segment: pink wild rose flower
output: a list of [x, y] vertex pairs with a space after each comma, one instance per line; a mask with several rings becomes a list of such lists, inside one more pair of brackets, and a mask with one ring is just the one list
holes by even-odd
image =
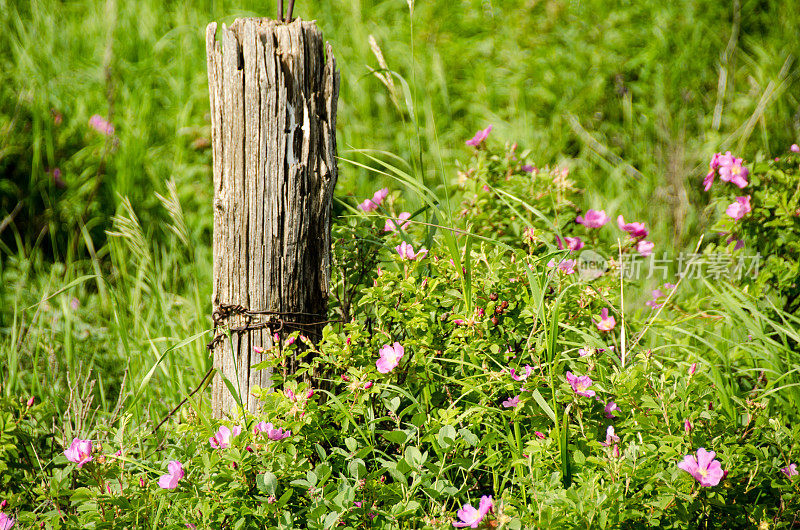
[[491, 496], [482, 496], [479, 503], [479, 507], [477, 509], [466, 503], [456, 514], [461, 521], [459, 522], [453, 522], [453, 526], [459, 528], [469, 527], [472, 528], [478, 528], [479, 525], [493, 507], [493, 501]]
[[613, 426], [609, 425], [606, 432], [606, 438], [605, 442], [601, 442], [601, 445], [608, 446], [620, 442], [620, 437], [615, 434], [615, 430]]
[[516, 373], [515, 369], [510, 369], [510, 374], [513, 379], [517, 381], [524, 381], [529, 377], [532, 372], [532, 366], [525, 364], [525, 371], [524, 375]]
[[[558, 263], [558, 269], [563, 273], [568, 275], [576, 273], [574, 268], [577, 263], [576, 260], [571, 259], [567, 259]], [[556, 261], [552, 259], [548, 262], [547, 266], [551, 268], [556, 266]]]
[[715, 173], [719, 174], [721, 181], [730, 182], [740, 188], [744, 188], [748, 183], [746, 179], [749, 173], [748, 169], [742, 165], [743, 160], [732, 155], [729, 150], [725, 154], [719, 153], [714, 154], [709, 164], [709, 171], [703, 181], [704, 187], [704, 191], [709, 191], [714, 182]]
[[743, 189], [748, 183], [746, 179], [749, 173], [748, 169], [742, 166], [743, 159], [734, 157], [728, 150], [725, 155], [721, 155], [718, 160], [719, 166], [717, 170], [722, 181], [729, 182]]
[[800, 146], [797, 145], [799, 144], [792, 144], [790, 148], [790, 151], [796, 153], [800, 153]]
[[397, 217], [397, 219], [390, 218], [386, 220], [384, 228], [384, 232], [395, 232], [399, 228], [403, 230], [407, 229], [408, 224], [407, 220], [412, 216], [409, 212], [401, 212]]
[[291, 431], [285, 431], [281, 428], [275, 428], [272, 423], [262, 421], [255, 425], [253, 431], [254, 435], [258, 435], [260, 433], [266, 433], [269, 440], [276, 441], [283, 440], [291, 435]]
[[726, 473], [722, 470], [720, 461], [714, 459], [717, 454], [713, 451], [707, 451], [702, 447], [697, 450], [696, 455], [686, 455], [683, 461], [678, 463], [678, 467], [692, 475], [698, 481], [701, 486], [708, 487], [717, 486]]
[[726, 210], [726, 214], [736, 221], [742, 218], [751, 211], [750, 199], [751, 197], [749, 195], [744, 197], [737, 197], [736, 202], [729, 205]]
[[564, 237], [563, 242], [559, 236], [556, 236], [557, 244], [559, 249], [563, 250], [565, 247], [570, 250], [570, 253], [580, 250], [584, 247], [584, 243], [582, 241], [579, 237]]
[[625, 223], [623, 216], [619, 215], [617, 219], [618, 227], [622, 230], [628, 232], [630, 236], [634, 239], [642, 239], [648, 235], [648, 231], [645, 226], [644, 223], [638, 222]]
[[0, 512], [0, 530], [9, 530], [13, 528], [15, 524], [15, 520], [8, 515], [3, 512]]
[[581, 224], [589, 228], [599, 228], [609, 222], [610, 218], [606, 214], [604, 210], [597, 210], [589, 209], [586, 213], [585, 217], [579, 216], [576, 219], [576, 223]]
[[77, 464], [76, 468], [80, 468], [85, 464], [93, 460], [92, 453], [92, 442], [89, 440], [83, 440], [76, 437], [73, 440], [69, 448], [63, 453], [69, 461]]
[[664, 303], [657, 301], [661, 298], [665, 297], [665, 295], [660, 289], [652, 290], [652, 299], [646, 302], [644, 304], [655, 309], [659, 308]]
[[721, 155], [720, 153], [715, 153], [712, 158], [709, 164], [709, 170], [708, 174], [704, 178], [703, 183], [704, 187], [704, 191], [708, 192], [713, 183], [715, 174], [719, 166], [719, 159]]
[[492, 125], [490, 125], [485, 129], [479, 130], [472, 139], [465, 141], [466, 145], [477, 147], [483, 143], [486, 139], [490, 133], [492, 129]]
[[358, 205], [358, 208], [365, 212], [370, 212], [375, 210], [381, 205], [383, 201], [388, 195], [389, 191], [388, 188], [382, 188], [375, 192], [371, 199], [367, 199]]
[[598, 330], [603, 331], [609, 331], [613, 330], [616, 324], [615, 320], [613, 316], [609, 316], [608, 312], [608, 308], [603, 308], [601, 311], [601, 315], [600, 319], [596, 324]]
[[392, 346], [388, 345], [384, 345], [379, 352], [380, 357], [376, 362], [376, 367], [380, 373], [388, 373], [398, 366], [400, 360], [404, 354], [404, 347], [399, 343], [395, 341]]
[[654, 247], [654, 243], [646, 240], [642, 240], [637, 243], [636, 248], [637, 251], [642, 257], [646, 257], [651, 255], [653, 251]]
[[89, 125], [94, 129], [100, 133], [107, 136], [111, 136], [114, 134], [115, 130], [114, 126], [108, 121], [98, 114], [94, 114], [89, 120]]
[[611, 419], [616, 418], [613, 411], [620, 411], [618, 406], [615, 402], [611, 401], [605, 405], [604, 409], [605, 417]]
[[169, 461], [168, 468], [168, 474], [160, 476], [157, 484], [163, 489], [167, 489], [172, 490], [176, 488], [180, 480], [185, 476], [185, 472], [181, 463], [177, 460]]
[[232, 430], [223, 424], [215, 434], [215, 435], [209, 438], [209, 443], [213, 448], [224, 449], [230, 447], [232, 439], [241, 433], [241, 426], [235, 426]]
[[413, 260], [420, 259], [424, 258], [427, 254], [428, 250], [423, 247], [418, 252], [414, 252], [413, 246], [403, 241], [400, 245], [396, 246], [395, 249], [401, 257], [403, 259]]
[[575, 393], [580, 396], [587, 397], [595, 397], [595, 391], [588, 388], [594, 383], [589, 376], [576, 376], [569, 371], [566, 374], [566, 378]]

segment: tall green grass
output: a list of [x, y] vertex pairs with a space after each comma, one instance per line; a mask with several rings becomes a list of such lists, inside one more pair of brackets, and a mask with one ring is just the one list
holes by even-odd
[[[413, 208], [429, 208], [430, 224], [453, 226], [449, 195], [457, 161], [465, 156], [464, 140], [491, 122], [495, 127], [489, 142], [516, 141], [532, 150], [539, 164], [564, 164], [587, 191], [586, 203], [648, 222], [659, 244], [683, 247], [704, 227], [704, 196], [696, 191], [709, 154], [721, 148], [732, 148], [748, 159], [781, 151], [800, 136], [798, 73], [800, 5], [780, 2], [641, 1], [619, 6], [598, 0], [580, 1], [429, 2], [333, 0], [298, 4], [295, 14], [317, 21], [334, 50], [342, 75], [338, 140], [342, 159], [338, 196], [367, 197], [379, 186], [403, 187]], [[0, 2], [0, 218], [23, 206], [0, 235], [2, 302], [0, 345], [6, 395], [37, 393], [64, 407], [70, 378], [97, 376], [97, 403], [105, 411], [114, 410], [120, 390], [137, 416], [154, 420], [193, 388], [210, 363], [201, 333], [210, 327], [211, 180], [204, 33], [207, 21], [231, 22], [237, 16], [273, 15], [271, 3], [217, 1], [200, 3], [30, 0]], [[95, 112], [110, 118], [117, 129], [113, 141], [100, 136], [86, 125]], [[455, 262], [468, 255], [448, 230], [443, 232]], [[392, 154], [401, 173], [389, 171], [376, 152]], [[60, 168], [66, 188], [56, 186], [51, 169]], [[469, 292], [469, 272], [462, 277], [462, 291]], [[751, 354], [779, 356], [786, 348]], [[788, 396], [795, 388], [775, 382]]]

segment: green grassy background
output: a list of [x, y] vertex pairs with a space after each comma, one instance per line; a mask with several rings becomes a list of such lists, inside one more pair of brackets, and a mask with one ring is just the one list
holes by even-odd
[[[65, 407], [70, 383], [92, 372], [97, 377], [96, 404], [113, 411], [121, 387], [128, 397], [127, 408], [140, 418], [157, 417], [200, 379], [209, 362], [201, 339], [182, 344], [210, 327], [211, 180], [204, 30], [210, 20], [230, 22], [237, 16], [273, 16], [274, 5], [263, 2], [0, 1], [0, 219], [18, 211], [0, 234], [2, 391], [7, 395], [40, 394]], [[799, 41], [800, 3], [772, 1], [510, 1], [464, 0], [417, 2], [411, 15], [407, 1], [349, 1], [299, 2], [294, 14], [317, 21], [334, 50], [342, 75], [338, 132], [341, 157], [358, 160], [360, 148], [391, 152], [410, 162], [416, 175], [444, 193], [444, 185], [455, 182], [457, 162], [469, 156], [464, 141], [479, 128], [494, 125], [490, 142], [518, 142], [538, 165], [565, 165], [586, 192], [585, 204], [649, 223], [657, 243], [679, 249], [690, 247], [707, 223], [700, 183], [711, 153], [729, 148], [749, 160], [781, 153], [800, 138]], [[342, 161], [337, 195], [363, 199], [384, 183], [365, 170]], [[394, 76], [394, 94], [370, 70], [382, 68], [368, 43], [372, 34]], [[109, 142], [86, 125], [94, 113], [110, 117], [116, 128], [116, 138]], [[60, 168], [65, 187], [55, 185], [52, 169]]]

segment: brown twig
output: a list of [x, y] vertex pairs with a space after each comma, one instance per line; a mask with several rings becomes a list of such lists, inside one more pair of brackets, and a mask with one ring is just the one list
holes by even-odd
[[215, 370], [213, 366], [212, 366], [205, 375], [201, 381], [194, 390], [175, 407], [152, 429], [151, 435], [155, 434], [158, 429], [171, 417], [176, 413], [185, 402], [202, 388], [207, 380], [213, 373]]

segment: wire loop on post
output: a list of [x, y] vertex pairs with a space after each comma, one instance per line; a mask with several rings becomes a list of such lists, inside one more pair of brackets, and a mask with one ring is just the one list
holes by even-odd
[[[314, 317], [323, 318], [327, 315], [299, 312], [285, 312], [265, 310], [251, 310], [240, 305], [220, 304], [212, 316], [215, 334], [213, 338], [207, 345], [207, 349], [211, 350], [225, 338], [228, 333], [240, 335], [252, 330], [268, 329], [273, 333], [280, 333], [285, 328], [291, 331], [297, 330], [302, 331], [328, 323], [339, 322], [339, 320], [324, 320], [312, 322], [299, 322], [285, 319], [284, 317]], [[230, 317], [239, 315], [245, 317], [245, 325], [238, 327], [228, 327], [225, 332], [216, 332]], [[255, 322], [253, 320], [265, 316], [269, 316], [268, 320]]]

